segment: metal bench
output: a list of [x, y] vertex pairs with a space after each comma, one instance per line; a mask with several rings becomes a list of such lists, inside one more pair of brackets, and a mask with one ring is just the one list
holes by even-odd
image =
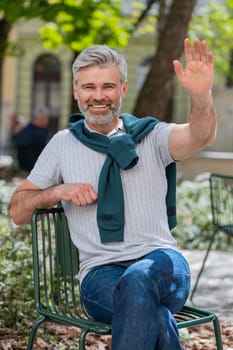
[[[35, 341], [37, 330], [42, 323], [49, 322], [54, 322], [66, 325], [78, 326], [81, 330], [79, 341], [79, 350], [85, 350], [85, 338], [88, 333], [94, 333], [102, 335], [111, 335], [111, 325], [98, 322], [88, 318], [85, 314], [80, 304], [79, 297], [79, 284], [77, 278], [77, 274], [79, 266], [79, 259], [78, 250], [73, 244], [71, 240], [66, 218], [62, 207], [58, 207], [51, 209], [39, 209], [34, 212], [32, 218], [32, 235], [33, 257], [34, 283], [36, 308], [40, 316], [33, 326], [29, 339], [27, 350], [32, 349]], [[222, 344], [220, 328], [217, 316], [213, 313], [208, 311], [195, 308], [186, 305], [180, 312], [175, 315], [178, 324], [178, 328], [184, 328], [199, 325], [206, 323], [213, 323], [213, 327], [216, 340], [216, 349], [223, 350]]]

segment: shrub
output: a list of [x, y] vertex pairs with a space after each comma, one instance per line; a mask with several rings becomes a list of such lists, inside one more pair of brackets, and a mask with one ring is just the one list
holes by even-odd
[[[209, 243], [210, 238], [213, 232], [209, 183], [209, 173], [204, 173], [199, 175], [192, 181], [184, 181], [177, 185], [177, 214], [178, 224], [173, 231], [173, 235], [177, 240], [179, 246], [183, 249], [206, 249]], [[220, 232], [216, 237], [212, 250], [213, 249], [227, 250], [232, 249], [231, 238]]]
[[27, 325], [29, 317], [31, 319], [35, 313], [33, 284], [32, 275], [32, 253], [31, 248], [30, 225], [24, 225], [20, 227], [15, 226], [10, 219], [8, 212], [10, 199], [16, 185], [4, 181], [0, 181], [0, 247], [1, 245], [0, 255], [0, 327], [21, 327]]
[[21, 232], [15, 228], [12, 227], [10, 231], [6, 225], [0, 227], [0, 240], [1, 248], [0, 257], [1, 263], [0, 286], [0, 326], [13, 327], [21, 327], [28, 324], [28, 318], [30, 318], [35, 314], [34, 295], [32, 273], [32, 257], [30, 235], [29, 227], [21, 228]]

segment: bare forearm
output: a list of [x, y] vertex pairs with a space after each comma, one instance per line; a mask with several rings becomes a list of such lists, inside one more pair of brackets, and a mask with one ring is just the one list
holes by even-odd
[[33, 211], [37, 208], [50, 208], [57, 204], [60, 200], [57, 194], [57, 186], [43, 190], [37, 189], [31, 189], [19, 190], [14, 193], [12, 197], [11, 202], [10, 214], [13, 221], [18, 225], [30, 223]]
[[169, 149], [173, 159], [178, 160], [182, 160], [187, 158], [191, 156], [200, 150], [207, 145], [213, 143], [216, 137], [217, 123], [217, 118], [215, 110], [213, 103], [211, 93], [209, 96], [197, 97], [192, 97], [192, 106], [189, 118], [189, 122], [186, 124], [180, 124], [173, 128], [170, 134], [169, 141]]
[[93, 187], [88, 183], [74, 183], [62, 184], [42, 190], [35, 186], [30, 181], [26, 180], [15, 192], [12, 197], [11, 203], [11, 207], [10, 211], [11, 217], [14, 222], [19, 225], [27, 223], [30, 223], [31, 217], [34, 210], [38, 208], [51, 208], [59, 202], [63, 200], [64, 201], [72, 202], [76, 206], [81, 206], [90, 205], [96, 202], [97, 198], [97, 194]]
[[214, 142], [216, 137], [217, 123], [217, 115], [214, 106], [211, 91], [208, 96], [198, 97], [191, 97], [191, 108], [189, 124], [190, 130], [190, 134], [193, 141], [199, 149], [209, 144]]

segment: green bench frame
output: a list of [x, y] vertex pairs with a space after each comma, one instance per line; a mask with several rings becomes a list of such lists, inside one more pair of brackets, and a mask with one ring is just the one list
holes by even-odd
[[[111, 325], [98, 322], [88, 318], [85, 314], [79, 300], [79, 284], [77, 279], [77, 275], [79, 267], [79, 257], [78, 250], [72, 243], [66, 218], [62, 206], [50, 209], [39, 209], [34, 212], [32, 218], [32, 242], [34, 283], [36, 310], [40, 316], [34, 324], [30, 334], [27, 349], [31, 350], [35, 341], [38, 328], [45, 322], [52, 322], [79, 327], [81, 331], [79, 338], [79, 350], [85, 350], [85, 338], [88, 333], [95, 333], [101, 335], [111, 335]], [[212, 323], [216, 342], [216, 349], [223, 350], [220, 327], [217, 316], [212, 312], [188, 306], [184, 306], [182, 310], [175, 315], [179, 329], [208, 323]]]

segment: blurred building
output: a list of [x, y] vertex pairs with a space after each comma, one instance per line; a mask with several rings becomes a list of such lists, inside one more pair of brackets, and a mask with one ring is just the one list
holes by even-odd
[[9, 144], [7, 137], [10, 133], [9, 126], [9, 116], [13, 114], [24, 116], [25, 121], [30, 121], [34, 110], [40, 106], [46, 106], [49, 110], [49, 126], [50, 134], [52, 134], [60, 128], [66, 126], [67, 115], [70, 111], [71, 93], [71, 71], [72, 53], [66, 48], [62, 47], [54, 51], [43, 48], [39, 35], [38, 30], [41, 25], [39, 20], [35, 19], [27, 22], [20, 21], [15, 25], [10, 35], [12, 40], [19, 42], [23, 53], [17, 57], [7, 57], [4, 62], [2, 110], [1, 117], [1, 149], [7, 148], [7, 143]]

